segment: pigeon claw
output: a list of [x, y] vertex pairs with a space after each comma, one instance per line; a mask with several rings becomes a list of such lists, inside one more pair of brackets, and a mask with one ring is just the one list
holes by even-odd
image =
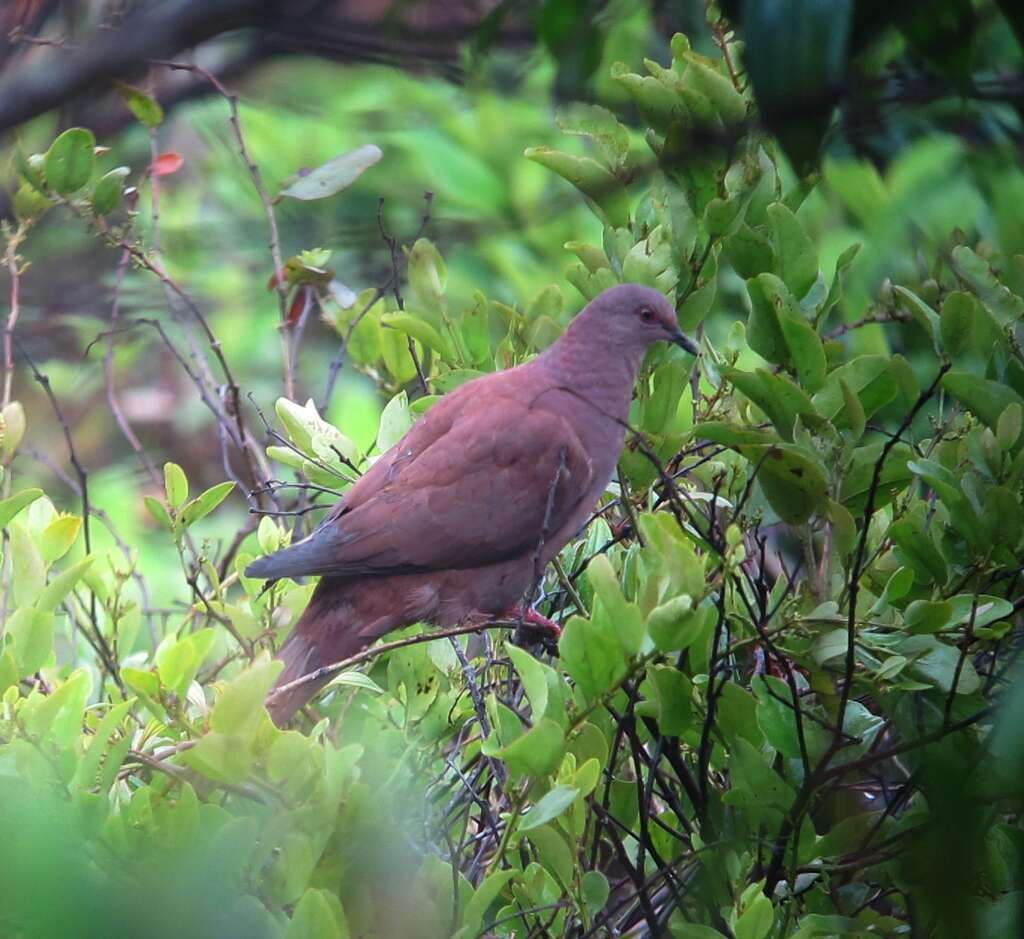
[[516, 635], [516, 642], [520, 645], [533, 645], [540, 644], [550, 651], [555, 651], [562, 631], [560, 626], [531, 607], [525, 608], [521, 605], [516, 605], [507, 612], [507, 618], [520, 623]]

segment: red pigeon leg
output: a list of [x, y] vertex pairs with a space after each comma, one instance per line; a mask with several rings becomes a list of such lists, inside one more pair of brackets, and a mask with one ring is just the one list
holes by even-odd
[[526, 638], [533, 642], [545, 641], [557, 643], [562, 631], [560, 626], [531, 607], [524, 608], [522, 604], [516, 604], [507, 611], [501, 618], [521, 622], [521, 631], [526, 634]]

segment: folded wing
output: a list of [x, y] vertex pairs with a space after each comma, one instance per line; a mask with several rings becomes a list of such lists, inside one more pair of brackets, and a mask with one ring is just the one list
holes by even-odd
[[252, 563], [247, 572], [250, 576], [270, 578], [309, 575], [350, 576], [484, 566], [532, 553], [545, 538], [566, 523], [591, 485], [592, 475], [590, 460], [569, 423], [549, 410], [533, 409], [510, 398], [493, 399], [486, 409], [461, 407], [452, 420], [439, 420], [436, 434], [415, 428], [367, 474], [310, 537], [292, 547]]

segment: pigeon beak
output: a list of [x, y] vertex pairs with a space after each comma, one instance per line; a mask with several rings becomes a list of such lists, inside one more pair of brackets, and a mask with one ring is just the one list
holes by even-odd
[[699, 355], [700, 350], [698, 345], [681, 331], [677, 329], [671, 333], [669, 341], [678, 346], [687, 352], [695, 356]]

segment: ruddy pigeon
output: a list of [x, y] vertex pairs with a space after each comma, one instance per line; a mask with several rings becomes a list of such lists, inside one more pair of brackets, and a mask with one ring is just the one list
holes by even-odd
[[[623, 445], [634, 384], [646, 349], [656, 341], [669, 341], [696, 355], [698, 347], [680, 331], [673, 307], [661, 293], [644, 286], [627, 284], [610, 288], [590, 302], [555, 343], [528, 363], [472, 380], [442, 398], [354, 484], [310, 537], [250, 564], [246, 575], [258, 578], [321, 576], [310, 602], [278, 654], [286, 664], [276, 687], [354, 654], [389, 632], [421, 621], [440, 626], [493, 619], [520, 608], [546, 565], [582, 527], [611, 480]], [[282, 724], [330, 678], [320, 678], [271, 696], [269, 707], [275, 721]]]

